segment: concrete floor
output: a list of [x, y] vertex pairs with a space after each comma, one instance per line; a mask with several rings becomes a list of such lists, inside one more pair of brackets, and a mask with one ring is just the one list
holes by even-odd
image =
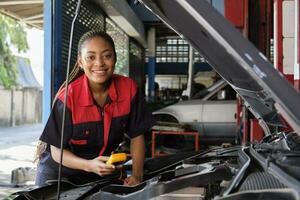
[[33, 125], [27, 125], [9, 128], [0, 128], [0, 199], [5, 197], [14, 192], [22, 190], [32, 186], [35, 182], [30, 181], [23, 185], [19, 187], [11, 187], [11, 172], [15, 169], [21, 167], [28, 167], [35, 168], [35, 164], [33, 162], [36, 144], [39, 137], [41, 133], [43, 128], [43, 124], [35, 124]]

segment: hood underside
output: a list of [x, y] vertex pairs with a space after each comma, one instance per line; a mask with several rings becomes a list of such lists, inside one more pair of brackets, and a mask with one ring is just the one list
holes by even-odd
[[282, 124], [278, 114], [282, 115], [291, 127], [299, 134], [300, 132], [300, 95], [284, 78], [273, 66], [264, 55], [260, 52], [228, 21], [206, 1], [202, 0], [140, 0], [143, 4], [182, 37], [190, 43], [209, 63], [237, 92], [245, 101], [250, 110], [258, 120], [272, 126], [281, 126]]

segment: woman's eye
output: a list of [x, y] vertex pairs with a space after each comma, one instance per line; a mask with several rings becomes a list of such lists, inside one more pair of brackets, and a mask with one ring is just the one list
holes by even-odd
[[95, 56], [88, 56], [84, 58], [88, 61], [90, 61], [95, 59]]
[[104, 56], [105, 59], [109, 59], [113, 56], [111, 54], [107, 54], [105, 55]]

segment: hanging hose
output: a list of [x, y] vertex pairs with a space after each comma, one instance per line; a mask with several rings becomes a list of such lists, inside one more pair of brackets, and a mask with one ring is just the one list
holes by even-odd
[[81, 2], [83, 0], [78, 0], [74, 18], [73, 19], [71, 26], [70, 37], [69, 43], [68, 58], [67, 66], [65, 90], [64, 99], [63, 114], [61, 132], [60, 151], [60, 159], [59, 164], [58, 179], [57, 196], [57, 200], [61, 199], [60, 198], [61, 176], [62, 165], [63, 155], [63, 146], [64, 130], [66, 114], [65, 112], [66, 112], [67, 97], [68, 91], [69, 78], [70, 64], [72, 49], [73, 34], [74, 30], [74, 25], [77, 18], [79, 14], [80, 10]]

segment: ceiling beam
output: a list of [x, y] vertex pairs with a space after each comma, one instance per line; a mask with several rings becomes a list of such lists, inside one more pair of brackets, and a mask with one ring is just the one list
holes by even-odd
[[[2, 9], [0, 9], [0, 13], [1, 13], [10, 17], [14, 19], [22, 22], [22, 18], [21, 18], [18, 16], [12, 13], [6, 11]], [[23, 23], [27, 23], [27, 24], [39, 29], [43, 29], [43, 27], [36, 24], [40, 24], [39, 22], [35, 23], [29, 22], [25, 22]]]
[[0, 13], [1, 13], [15, 19], [21, 21], [21, 18], [18, 16], [3, 9], [0, 9]]
[[38, 24], [43, 23], [43, 20], [31, 20], [25, 21], [21, 20], [21, 22], [33, 24], [40, 23]]
[[41, 18], [43, 18], [43, 14], [37, 14], [39, 15], [34, 15], [29, 17], [23, 18], [22, 21], [29, 21]]
[[115, 23], [128, 35], [131, 37], [135, 38], [137, 41], [141, 43], [143, 47], [146, 47], [147, 45], [145, 30], [144, 24], [142, 22], [136, 15], [132, 9], [128, 4], [126, 1], [114, 0], [108, 0], [110, 1], [104, 0], [94, 0], [94, 2], [98, 4], [104, 11], [112, 20]]
[[22, 0], [18, 1], [20, 0], [12, 1], [12, 0], [10, 1], [0, 1], [0, 6], [4, 6], [19, 5], [38, 4], [43, 4], [44, 1], [42, 0], [31, 0], [25, 1], [27, 0], [20, 1]]

